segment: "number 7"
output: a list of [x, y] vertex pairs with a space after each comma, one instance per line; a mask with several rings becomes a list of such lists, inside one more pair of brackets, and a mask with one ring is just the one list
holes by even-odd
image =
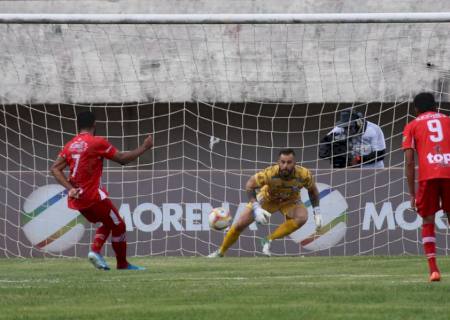
[[75, 177], [78, 167], [80, 159], [80, 154], [73, 154], [72, 157], [75, 161], [74, 169], [73, 170], [72, 177]]

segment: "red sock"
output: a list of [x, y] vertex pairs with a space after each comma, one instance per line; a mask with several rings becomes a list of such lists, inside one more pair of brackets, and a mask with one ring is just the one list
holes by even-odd
[[117, 264], [117, 268], [120, 269], [126, 268], [128, 266], [128, 262], [126, 258], [126, 254], [127, 244], [126, 240], [125, 233], [124, 233], [116, 237], [113, 234], [112, 239], [112, 246], [115, 252], [116, 256]]
[[435, 227], [434, 223], [427, 223], [422, 225], [422, 240], [425, 254], [427, 258], [430, 272], [431, 273], [436, 271], [439, 272], [436, 262], [436, 248], [435, 241], [436, 243], [435, 232]]
[[104, 225], [101, 225], [96, 231], [93, 242], [92, 241], [91, 249], [93, 252], [100, 253], [104, 244], [106, 241], [108, 237], [111, 230]]

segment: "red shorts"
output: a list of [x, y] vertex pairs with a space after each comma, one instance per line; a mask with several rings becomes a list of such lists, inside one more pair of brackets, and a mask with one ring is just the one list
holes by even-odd
[[420, 216], [424, 217], [429, 216], [434, 214], [441, 209], [445, 212], [450, 212], [450, 179], [433, 179], [429, 180], [419, 181], [419, 187], [416, 196], [416, 202], [417, 210]]
[[112, 229], [113, 228], [121, 223], [125, 224], [117, 209], [109, 198], [106, 198], [85, 209], [79, 210], [80, 212], [89, 222], [94, 223], [100, 222]]

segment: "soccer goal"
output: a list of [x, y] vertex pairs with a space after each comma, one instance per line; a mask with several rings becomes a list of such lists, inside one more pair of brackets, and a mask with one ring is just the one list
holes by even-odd
[[[223, 232], [209, 230], [207, 215], [215, 207], [227, 207], [235, 219], [247, 201], [243, 186], [251, 175], [275, 162], [281, 148], [295, 149], [299, 164], [312, 170], [321, 192], [321, 205], [325, 228], [315, 234], [311, 207], [306, 191], [302, 190], [302, 198], [310, 214], [309, 222], [292, 235], [274, 242], [272, 250], [275, 255], [387, 255], [420, 253], [419, 219], [408, 208], [408, 195], [403, 172], [402, 129], [414, 114], [409, 101], [420, 91], [433, 91], [443, 112], [448, 112], [450, 59], [450, 13], [406, 14], [249, 15], [0, 15], [0, 101], [0, 257], [86, 256], [94, 229], [75, 212], [67, 209], [65, 193], [48, 171], [59, 150], [76, 132], [76, 113], [91, 109], [97, 116], [97, 134], [107, 137], [119, 149], [128, 150], [137, 146], [149, 132], [154, 135], [155, 147], [139, 160], [124, 167], [106, 161], [103, 182], [128, 226], [129, 255], [206, 255], [217, 248], [224, 236]], [[320, 143], [341, 119], [343, 110], [356, 114], [363, 123], [371, 122], [381, 128], [385, 141], [384, 168], [333, 168], [333, 155], [321, 159]], [[261, 251], [260, 241], [283, 220], [282, 214], [274, 214], [268, 226], [252, 225], [229, 251], [230, 255], [254, 256]], [[438, 215], [438, 254], [448, 254], [447, 222]]]

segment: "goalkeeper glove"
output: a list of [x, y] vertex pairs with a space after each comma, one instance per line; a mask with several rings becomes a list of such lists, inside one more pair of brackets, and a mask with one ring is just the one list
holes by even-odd
[[322, 218], [321, 214], [320, 207], [319, 208], [318, 206], [313, 208], [314, 217], [314, 221], [316, 226], [316, 231], [319, 231], [321, 229], [322, 225]]
[[254, 201], [252, 206], [253, 208], [253, 212], [255, 221], [260, 224], [267, 224], [268, 222], [268, 218], [270, 217], [270, 213], [261, 207], [259, 203], [256, 201]]

